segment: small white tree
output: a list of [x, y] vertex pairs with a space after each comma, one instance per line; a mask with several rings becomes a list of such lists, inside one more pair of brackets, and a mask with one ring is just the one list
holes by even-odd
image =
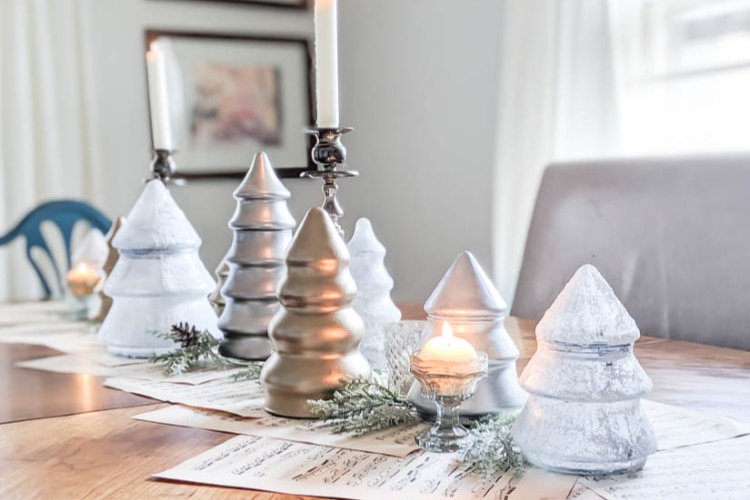
[[386, 368], [383, 323], [399, 321], [402, 314], [389, 295], [395, 283], [384, 265], [386, 249], [377, 238], [368, 219], [360, 218], [356, 223], [354, 232], [347, 246], [351, 257], [350, 269], [358, 290], [353, 306], [365, 322], [365, 335], [359, 349], [374, 368]]

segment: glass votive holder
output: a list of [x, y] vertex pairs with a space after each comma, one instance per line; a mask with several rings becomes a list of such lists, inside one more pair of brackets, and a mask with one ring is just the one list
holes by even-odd
[[404, 320], [396, 322], [385, 323], [383, 336], [388, 380], [389, 385], [399, 390], [400, 394], [407, 394], [414, 381], [414, 377], [410, 371], [410, 353], [414, 352], [421, 344], [424, 331], [427, 329], [429, 322], [420, 320]]
[[86, 320], [95, 315], [100, 304], [101, 300], [97, 293], [102, 280], [100, 276], [96, 275], [86, 279], [71, 279], [70, 274], [66, 281], [68, 292], [69, 313], [72, 319], [77, 320]]
[[416, 438], [418, 444], [426, 450], [438, 452], [451, 452], [458, 451], [462, 440], [469, 435], [469, 431], [460, 422], [459, 410], [461, 403], [474, 395], [478, 381], [487, 375], [488, 362], [486, 353], [478, 352], [476, 359], [460, 362], [436, 360], [423, 360], [418, 353], [411, 354], [411, 372], [419, 382], [422, 394], [436, 404], [436, 423]]

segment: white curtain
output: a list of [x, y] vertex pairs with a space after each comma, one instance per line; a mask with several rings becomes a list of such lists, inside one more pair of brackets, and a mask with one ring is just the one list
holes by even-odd
[[607, 1], [599, 0], [504, 0], [501, 30], [500, 92], [498, 116], [498, 135], [494, 184], [493, 241], [494, 279], [506, 300], [512, 301], [529, 223], [541, 175], [546, 165], [555, 160], [610, 156], [616, 151], [618, 141], [616, 99]]
[[[59, 198], [91, 198], [93, 194], [93, 165], [89, 137], [91, 126], [89, 110], [90, 90], [87, 86], [86, 45], [82, 0], [0, 0], [0, 162], [2, 166], [0, 177], [0, 231], [4, 233], [26, 213], [42, 201]], [[0, 247], [0, 300], [40, 297], [40, 290], [23, 251], [25, 247], [19, 240], [8, 247]]]

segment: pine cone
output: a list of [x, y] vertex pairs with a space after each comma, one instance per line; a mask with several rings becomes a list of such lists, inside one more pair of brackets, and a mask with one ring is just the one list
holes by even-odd
[[181, 322], [175, 325], [172, 325], [170, 335], [175, 342], [179, 343], [182, 348], [187, 348], [197, 344], [201, 336], [201, 332], [197, 330], [195, 326], [191, 326], [186, 322]]

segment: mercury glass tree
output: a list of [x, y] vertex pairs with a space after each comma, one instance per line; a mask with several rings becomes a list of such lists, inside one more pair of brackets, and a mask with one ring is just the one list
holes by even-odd
[[640, 336], [638, 328], [609, 285], [594, 266], [585, 265], [578, 269], [536, 327], [537, 349], [520, 378], [521, 384], [529, 393], [529, 398], [513, 429], [514, 439], [528, 461], [535, 465], [559, 472], [575, 474], [602, 475], [639, 469], [645, 464], [648, 455], [656, 451], [656, 441], [653, 429], [641, 404], [641, 397], [651, 390], [652, 383], [633, 354], [633, 344]]

